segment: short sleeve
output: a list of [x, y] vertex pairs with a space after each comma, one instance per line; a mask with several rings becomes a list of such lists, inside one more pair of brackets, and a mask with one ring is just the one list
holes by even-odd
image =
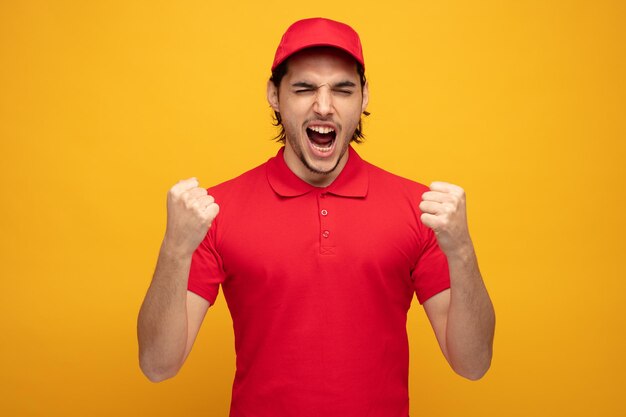
[[225, 274], [221, 257], [215, 247], [215, 230], [216, 222], [215, 220], [208, 234], [193, 254], [190, 270], [188, 284], [188, 290], [194, 292], [207, 300], [213, 305], [219, 292], [219, 285], [225, 280]]
[[424, 227], [424, 241], [420, 255], [416, 265], [412, 272], [412, 278], [415, 290], [419, 303], [423, 304], [426, 300], [442, 291], [450, 288], [450, 283], [449, 270], [446, 256], [439, 247], [434, 233], [431, 229]]

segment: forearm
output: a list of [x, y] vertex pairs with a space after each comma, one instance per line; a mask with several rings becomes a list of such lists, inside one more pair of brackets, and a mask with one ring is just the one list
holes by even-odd
[[479, 270], [477, 261], [472, 244], [448, 257], [451, 284], [450, 295], [450, 302], [446, 330], [446, 344], [448, 361], [456, 372], [470, 379], [477, 379], [483, 376], [490, 366], [492, 353], [495, 324], [495, 313]]
[[191, 255], [177, 254], [169, 249], [165, 242], [161, 248], [154, 275], [138, 317], [139, 360], [141, 369], [149, 379], [156, 382], [174, 376], [181, 367], [185, 357], [187, 341], [188, 326], [186, 301], [188, 276], [191, 262]]

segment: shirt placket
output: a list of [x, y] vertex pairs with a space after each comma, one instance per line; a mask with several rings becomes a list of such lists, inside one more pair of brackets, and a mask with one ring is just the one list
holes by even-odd
[[332, 196], [325, 192], [320, 192], [317, 199], [318, 203], [318, 215], [320, 228], [319, 229], [320, 255], [328, 256], [329, 255], [335, 255], [336, 241], [336, 231], [334, 218], [336, 218], [332, 204], [333, 200]]

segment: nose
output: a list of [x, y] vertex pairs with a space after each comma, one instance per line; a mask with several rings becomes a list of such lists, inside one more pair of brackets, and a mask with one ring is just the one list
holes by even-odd
[[326, 85], [322, 85], [316, 90], [315, 101], [313, 107], [313, 111], [320, 116], [324, 117], [333, 113], [334, 111], [333, 105], [332, 94], [330, 86]]

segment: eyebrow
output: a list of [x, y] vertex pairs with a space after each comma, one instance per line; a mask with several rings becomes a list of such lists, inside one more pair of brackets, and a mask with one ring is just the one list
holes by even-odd
[[[311, 89], [317, 89], [322, 86], [315, 85], [307, 82], [300, 81], [302, 82], [297, 82], [292, 84], [292, 87], [297, 87]], [[332, 88], [337, 88], [356, 87], [356, 83], [349, 81], [344, 81], [337, 83], [330, 86]]]
[[356, 84], [350, 81], [344, 81], [338, 83], [333, 86], [335, 88], [356, 87]]

